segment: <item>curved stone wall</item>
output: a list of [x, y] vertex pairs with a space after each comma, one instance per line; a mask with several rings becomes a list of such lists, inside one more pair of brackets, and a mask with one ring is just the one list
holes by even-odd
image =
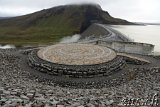
[[34, 50], [28, 54], [28, 62], [29, 66], [41, 72], [47, 73], [51, 75], [57, 75], [62, 76], [62, 75], [70, 77], [78, 77], [78, 78], [82, 77], [86, 77], [103, 76], [109, 75], [111, 74], [118, 71], [124, 67], [126, 63], [124, 59], [123, 61], [123, 57], [119, 56], [116, 57], [112, 60], [105, 63], [96, 64], [92, 65], [69, 65], [53, 63], [46, 61], [42, 59], [37, 56], [37, 52], [40, 51], [36, 49]]

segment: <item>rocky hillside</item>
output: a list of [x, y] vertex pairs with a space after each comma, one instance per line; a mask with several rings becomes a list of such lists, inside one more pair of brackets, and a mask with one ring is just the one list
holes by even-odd
[[56, 42], [60, 40], [62, 38], [76, 33], [80, 33], [84, 31], [87, 27], [96, 22], [96, 23], [115, 24], [133, 24], [125, 20], [114, 18], [106, 11], [103, 11], [99, 5], [91, 4], [84, 4], [82, 5], [67, 5], [55, 7], [49, 9], [45, 9], [34, 13], [22, 16], [6, 19], [4, 19], [0, 20], [0, 43], [16, 43], [18, 40], [18, 43], [29, 43], [27, 44], [34, 43], [43, 43]]
[[10, 17], [0, 17], [0, 20], [5, 19], [12, 18]]

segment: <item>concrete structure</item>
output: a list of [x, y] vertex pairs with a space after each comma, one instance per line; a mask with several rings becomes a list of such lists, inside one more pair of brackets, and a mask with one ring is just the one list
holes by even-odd
[[97, 44], [99, 45], [109, 47], [119, 52], [132, 53], [146, 55], [151, 55], [154, 49], [154, 45], [145, 43], [131, 42], [120, 42], [118, 41], [112, 42], [100, 40], [93, 40], [91, 41], [86, 41], [82, 43], [86, 43]]
[[99, 45], [108, 47], [113, 49], [119, 52], [132, 53], [146, 55], [151, 55], [154, 49], [154, 45], [145, 43], [132, 42], [134, 41], [128, 37], [120, 32], [109, 27], [109, 26], [102, 24], [98, 24], [94, 23], [96, 24], [91, 25], [88, 29], [81, 34], [82, 36], [82, 41], [81, 39], [80, 43], [86, 43], [97, 44]]

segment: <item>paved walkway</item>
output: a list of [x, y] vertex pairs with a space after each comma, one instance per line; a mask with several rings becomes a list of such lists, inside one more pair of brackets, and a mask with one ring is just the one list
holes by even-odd
[[152, 63], [150, 61], [145, 59], [134, 56], [123, 53], [117, 53], [117, 55], [128, 57], [132, 59], [138, 60], [143, 62], [150, 63]]

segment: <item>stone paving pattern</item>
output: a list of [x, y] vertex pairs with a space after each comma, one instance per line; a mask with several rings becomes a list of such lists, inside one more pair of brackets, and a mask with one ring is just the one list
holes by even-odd
[[78, 44], [75, 43], [71, 44], [59, 44], [51, 46], [46, 47], [42, 49], [38, 52], [38, 56], [43, 59], [47, 61], [60, 64], [73, 65], [89, 65], [102, 63], [107, 62], [112, 60], [116, 57], [116, 53], [112, 50], [106, 47], [96, 45], [88, 44]]

